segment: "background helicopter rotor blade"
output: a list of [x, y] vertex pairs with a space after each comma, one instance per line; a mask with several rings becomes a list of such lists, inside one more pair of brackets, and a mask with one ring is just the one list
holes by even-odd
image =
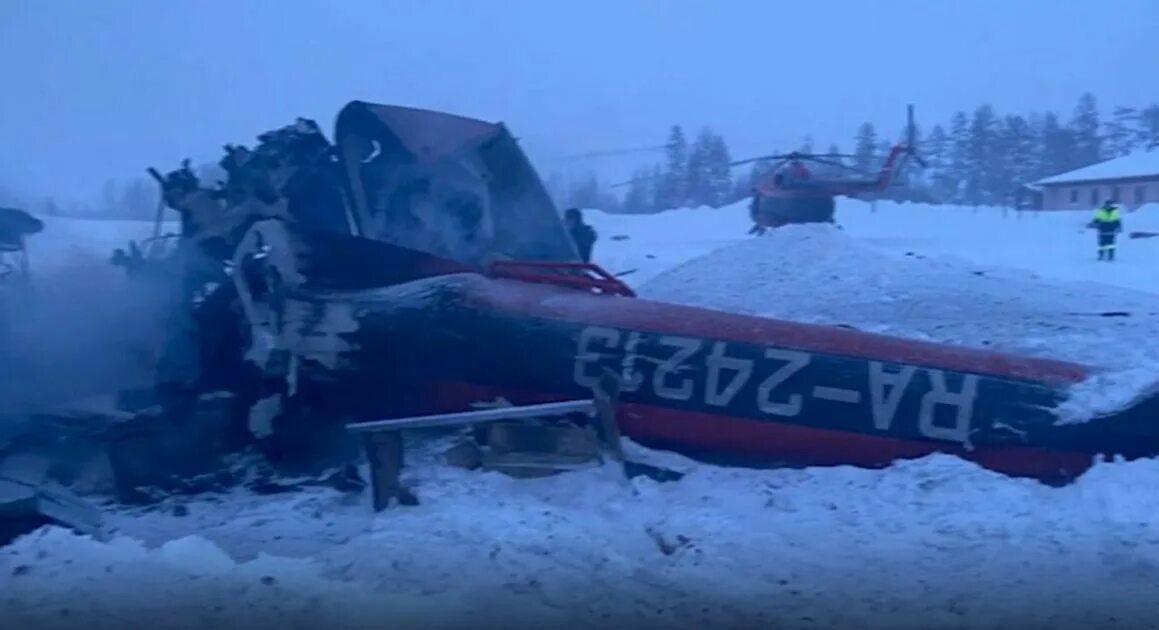
[[907, 155], [915, 160], [921, 168], [925, 169], [928, 165], [925, 159], [920, 156], [917, 151], [916, 134], [916, 128], [914, 120], [914, 106], [910, 103], [907, 107], [906, 147], [906, 151]]
[[766, 155], [762, 156], [754, 157], [733, 161], [729, 163], [730, 167], [738, 166], [756, 162], [773, 160], [776, 159], [782, 159], [782, 156], [774, 155]]
[[790, 152], [790, 153], [766, 155], [738, 160], [730, 162], [730, 166], [737, 166], [759, 161], [786, 160], [809, 160], [821, 162], [825, 161], [824, 158], [853, 158], [858, 156], [853, 154], [837, 153], [820, 153]]

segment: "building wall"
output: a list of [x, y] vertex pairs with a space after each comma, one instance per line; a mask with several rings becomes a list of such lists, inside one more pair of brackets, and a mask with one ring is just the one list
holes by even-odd
[[1130, 210], [1147, 203], [1159, 203], [1159, 175], [1149, 179], [1113, 180], [1072, 184], [1057, 184], [1044, 186], [1043, 210], [1063, 210], [1092, 209], [1109, 199], [1117, 199], [1121, 207]]

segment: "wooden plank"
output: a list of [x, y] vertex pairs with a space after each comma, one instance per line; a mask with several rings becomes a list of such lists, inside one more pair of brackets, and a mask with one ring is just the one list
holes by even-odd
[[582, 455], [567, 455], [551, 453], [519, 452], [502, 454], [488, 453], [484, 455], [482, 463], [485, 468], [496, 469], [541, 469], [559, 471], [578, 470], [597, 467], [598, 463], [595, 459]]
[[488, 425], [487, 445], [493, 454], [500, 454], [520, 452], [557, 453], [561, 455], [574, 455], [595, 459], [599, 452], [599, 444], [593, 431], [588, 428], [569, 426], [543, 425], [532, 425], [516, 422], [498, 422]]
[[495, 421], [509, 419], [520, 419], [544, 416], [555, 416], [573, 413], [590, 413], [595, 411], [595, 403], [591, 400], [575, 400], [569, 401], [520, 406], [505, 407], [454, 413], [381, 420], [346, 425], [346, 429], [356, 432], [369, 432], [451, 426]]
[[381, 511], [389, 506], [392, 500], [398, 500], [402, 503], [404, 490], [401, 483], [404, 453], [402, 436], [396, 432], [385, 432], [364, 437], [364, 444], [371, 474], [372, 505], [375, 512]]
[[602, 443], [614, 459], [620, 462], [625, 462], [621, 433], [616, 416], [615, 409], [618, 402], [621, 385], [620, 378], [610, 370], [605, 370], [593, 388], [593, 400], [597, 413], [596, 421]]

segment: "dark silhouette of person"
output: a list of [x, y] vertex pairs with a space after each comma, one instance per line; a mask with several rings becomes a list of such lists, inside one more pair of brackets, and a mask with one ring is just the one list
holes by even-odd
[[577, 208], [570, 208], [565, 211], [565, 224], [580, 254], [582, 261], [586, 263], [591, 262], [593, 248], [598, 236], [595, 230], [589, 225], [584, 222], [582, 212]]

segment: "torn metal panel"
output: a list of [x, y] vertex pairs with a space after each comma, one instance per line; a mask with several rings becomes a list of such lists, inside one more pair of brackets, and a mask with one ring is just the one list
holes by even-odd
[[26, 453], [4, 456], [0, 461], [0, 545], [8, 543], [14, 538], [46, 525], [60, 525], [102, 540], [105, 536], [103, 516], [97, 508], [49, 478], [52, 461], [45, 457]]

